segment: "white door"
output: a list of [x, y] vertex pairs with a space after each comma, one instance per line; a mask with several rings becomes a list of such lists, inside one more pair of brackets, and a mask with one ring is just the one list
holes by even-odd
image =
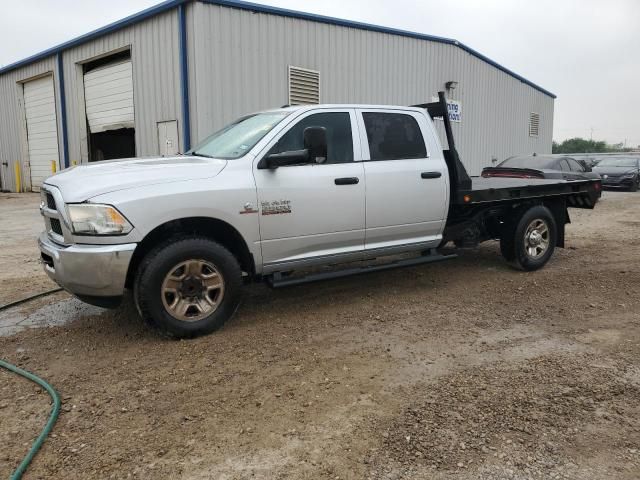
[[435, 246], [440, 242], [446, 218], [446, 208], [448, 204], [447, 169], [441, 152], [427, 152], [424, 139], [429, 130], [425, 117], [413, 111], [391, 110], [360, 110], [358, 119], [361, 125], [366, 185], [366, 250], [389, 249], [419, 244], [424, 247]]
[[174, 156], [179, 153], [178, 136], [178, 125], [176, 120], [170, 121], [158, 122], [158, 138], [159, 154], [162, 156]]
[[28, 152], [32, 190], [38, 191], [44, 180], [53, 173], [52, 162], [55, 162], [56, 170], [59, 165], [59, 160], [55, 97], [53, 79], [52, 74], [44, 77], [24, 83], [23, 87], [27, 134]]
[[126, 128], [134, 128], [134, 112], [132, 66], [131, 59], [105, 65], [89, 71], [84, 76], [85, 98], [86, 113], [90, 132], [95, 133]]
[[349, 109], [333, 109], [307, 112], [297, 119], [262, 152], [268, 154], [303, 149], [303, 129], [312, 126], [320, 126], [326, 128], [328, 149], [326, 162], [322, 164], [311, 164], [280, 167], [273, 170], [256, 168], [262, 155], [254, 162], [254, 172], [259, 202], [261, 246], [266, 273], [295, 265], [304, 265], [326, 261], [328, 256], [359, 257], [364, 247], [365, 193], [364, 175], [355, 112]]

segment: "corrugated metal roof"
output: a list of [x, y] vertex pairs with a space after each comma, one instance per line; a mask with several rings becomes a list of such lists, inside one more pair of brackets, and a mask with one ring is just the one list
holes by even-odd
[[[294, 18], [383, 33], [419, 39], [456, 46], [476, 57], [552, 98], [556, 98], [556, 95], [501, 65], [468, 46], [453, 39], [353, 21], [275, 7], [238, 0], [198, 0], [204, 3], [208, 3], [258, 12]], [[194, 0], [166, 0], [166, 1], [86, 34], [4, 67], [0, 69], [0, 74], [7, 72], [58, 53], [129, 25], [140, 22], [148, 18]]]

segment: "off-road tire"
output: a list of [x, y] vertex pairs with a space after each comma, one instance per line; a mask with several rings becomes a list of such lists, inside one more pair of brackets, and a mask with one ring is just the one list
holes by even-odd
[[[165, 336], [178, 339], [196, 337], [210, 333], [218, 329], [233, 316], [240, 303], [242, 290], [242, 273], [238, 260], [224, 247], [211, 239], [200, 237], [179, 237], [167, 240], [150, 251], [141, 262], [137, 272], [134, 284], [134, 299], [142, 319], [149, 325]], [[217, 271], [224, 281], [224, 293], [219, 305], [209, 316], [196, 321], [184, 321], [176, 319], [168, 311], [163, 302], [162, 285], [166, 275], [181, 262], [194, 259], [202, 259], [215, 265]]]

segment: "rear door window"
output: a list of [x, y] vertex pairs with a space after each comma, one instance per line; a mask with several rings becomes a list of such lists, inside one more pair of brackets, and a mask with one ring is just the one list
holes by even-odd
[[407, 114], [378, 112], [363, 112], [362, 114], [367, 135], [371, 160], [376, 161], [408, 159], [426, 158], [427, 154], [425, 143], [417, 121], [413, 116]]

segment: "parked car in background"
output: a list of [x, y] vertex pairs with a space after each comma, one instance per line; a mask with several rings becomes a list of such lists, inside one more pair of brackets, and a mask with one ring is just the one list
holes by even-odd
[[514, 156], [507, 159], [502, 162], [495, 167], [488, 167], [482, 170], [482, 177], [488, 178], [495, 177], [524, 178], [555, 179], [575, 180], [594, 179], [600, 179], [600, 175], [592, 170], [586, 163], [580, 162], [569, 156], [537, 155], [531, 155], [529, 156]]
[[601, 159], [593, 171], [597, 173], [602, 177], [602, 186], [609, 188], [626, 188], [632, 191], [637, 191], [640, 187], [640, 157], [636, 157], [613, 156]]

